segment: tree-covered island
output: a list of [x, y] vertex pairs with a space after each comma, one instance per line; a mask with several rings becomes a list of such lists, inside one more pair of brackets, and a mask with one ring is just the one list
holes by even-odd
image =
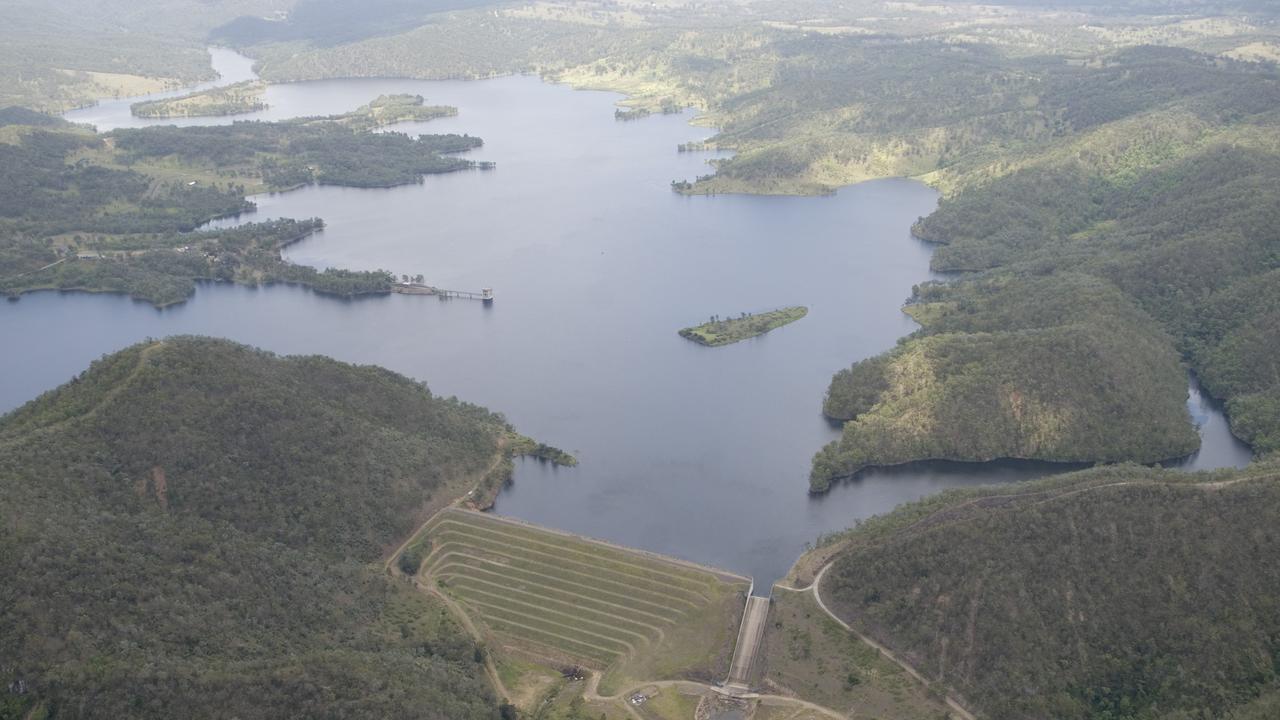
[[792, 306], [764, 313], [756, 314], [743, 313], [737, 317], [722, 318], [713, 315], [707, 322], [697, 326], [685, 328], [679, 331], [679, 335], [700, 344], [713, 347], [731, 344], [763, 334], [803, 318], [808, 312], [807, 308], [802, 306]]

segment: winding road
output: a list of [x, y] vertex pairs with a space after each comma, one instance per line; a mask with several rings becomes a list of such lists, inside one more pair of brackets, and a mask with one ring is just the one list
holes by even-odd
[[[830, 609], [823, 600], [819, 590], [820, 582], [833, 563], [827, 563], [817, 574], [810, 584], [802, 588], [795, 588], [775, 584], [775, 589], [791, 592], [803, 593], [810, 592], [818, 606], [834, 621], [861, 641], [879, 651], [886, 659], [890, 660], [923, 685], [927, 687], [932, 684], [925, 676], [886, 647], [855, 629], [843, 620]], [[964, 720], [977, 720], [974, 714], [964, 708], [952, 695], [946, 694], [945, 703]]]

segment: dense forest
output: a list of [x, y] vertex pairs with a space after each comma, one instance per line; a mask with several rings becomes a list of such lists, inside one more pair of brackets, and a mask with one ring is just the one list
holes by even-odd
[[423, 135], [417, 138], [394, 132], [361, 132], [348, 127], [346, 123], [326, 120], [302, 120], [278, 122], [237, 122], [230, 125], [181, 127], [163, 126], [115, 131], [110, 135], [125, 164], [159, 158], [175, 158], [186, 163], [207, 163], [219, 167], [248, 166], [273, 188], [288, 188], [313, 182], [358, 187], [387, 187], [420, 181], [425, 174], [450, 172], [475, 167], [471, 161], [446, 154], [473, 149], [482, 145], [481, 139], [464, 135]]
[[215, 186], [210, 184], [156, 183], [151, 177], [128, 167], [77, 160], [77, 154], [103, 145], [100, 138], [84, 131], [39, 128], [24, 132], [16, 142], [0, 142], [0, 234], [22, 234], [42, 237], [78, 231], [104, 233], [142, 233], [191, 230], [211, 218], [240, 212], [253, 208], [245, 199], [243, 188], [235, 185]]
[[47, 289], [121, 293], [162, 307], [181, 302], [192, 296], [197, 281], [232, 282], [254, 285], [282, 282], [303, 285], [321, 293], [347, 297], [391, 292], [395, 278], [386, 270], [362, 271], [328, 268], [323, 271], [284, 261], [280, 249], [323, 228], [319, 218], [302, 221], [283, 219], [259, 223], [252, 223], [225, 229], [177, 234], [161, 234], [94, 237], [84, 241], [93, 252], [77, 254], [56, 248], [50, 240], [17, 240], [7, 244], [0, 240], [0, 268], [18, 272], [0, 279], [0, 291], [13, 297], [32, 290]]
[[[976, 272], [977, 278], [918, 288], [908, 311], [925, 327], [885, 357], [870, 360], [835, 375], [824, 407], [829, 416], [850, 421], [842, 440], [818, 453], [811, 477], [815, 489], [866, 466], [932, 457], [1029, 457], [1060, 460], [1159, 460], [1189, 451], [1186, 430], [1175, 432], [1184, 384], [1173, 366], [1175, 349], [1213, 395], [1226, 401], [1233, 431], [1263, 455], [1280, 447], [1280, 297], [1275, 292], [1280, 250], [1273, 190], [1279, 181], [1280, 75], [1272, 70], [1220, 62], [1180, 49], [1139, 49], [1118, 54], [1098, 69], [1069, 71], [1051, 89], [1061, 99], [1058, 140], [1009, 154], [1003, 162], [1014, 169], [987, 178], [981, 170], [956, 171], [960, 188], [914, 228], [919, 237], [942, 245], [931, 260], [935, 270]], [[1020, 316], [1033, 309], [1044, 314], [1034, 339], [1009, 334], [1023, 330]], [[1068, 330], [1077, 340], [1063, 345], [1048, 338]], [[925, 441], [911, 437], [925, 429], [948, 428]], [[1029, 404], [1025, 412], [1000, 398], [1015, 396]], [[1018, 412], [1024, 413], [1018, 433], [1008, 423]], [[1027, 442], [1030, 426], [1039, 427], [1039, 438]], [[1063, 326], [1049, 334], [1044, 323]], [[895, 415], [910, 409], [912, 421]]]
[[810, 489], [825, 491], [833, 478], [850, 475], [865, 467], [934, 458], [980, 461], [1004, 457], [1065, 461], [1158, 461], [1190, 454], [1199, 444], [1185, 404], [1186, 378], [1170, 340], [1151, 318], [1111, 284], [1085, 275], [1064, 273], [1039, 277], [1001, 276], [922, 288], [913, 314], [925, 327], [886, 355], [871, 358], [835, 375], [823, 409], [829, 417], [846, 420], [841, 439], [821, 451], [815, 459]]
[[1213, 718], [1256, 720], [1273, 717], [1280, 702], [1280, 569], [1272, 560], [1280, 551], [1280, 536], [1273, 521], [1280, 513], [1280, 466], [1263, 463], [1246, 470], [1194, 475], [1129, 466], [1095, 469], [1026, 485], [949, 492], [902, 508], [848, 533], [821, 585], [822, 597], [840, 617], [892, 647], [928, 675], [957, 690], [973, 709], [985, 717], [1125, 720]]
[[1221, 145], [1165, 163], [1124, 181], [1116, 181], [1077, 165], [1068, 170], [1027, 170], [957, 196], [920, 224], [923, 236], [947, 243], [935, 254], [934, 265], [940, 269], [1003, 267], [1022, 274], [1083, 270], [1119, 288], [1171, 332], [1177, 345], [1213, 396], [1226, 399], [1233, 430], [1262, 453], [1280, 449], [1280, 233], [1280, 210], [1272, 196], [1280, 181], [1280, 154]]
[[498, 718], [498, 710], [478, 660], [479, 652], [441, 606], [373, 568], [384, 553], [412, 531], [425, 509], [466, 491], [465, 479], [483, 473], [498, 452], [498, 438], [509, 432], [501, 418], [475, 406], [434, 397], [423, 385], [376, 367], [357, 367], [318, 357], [281, 358], [222, 340], [177, 338], [130, 347], [96, 362], [88, 371], [0, 420], [0, 575], [0, 620], [6, 678], [0, 717], [17, 719], [40, 707], [51, 717], [363, 717]]

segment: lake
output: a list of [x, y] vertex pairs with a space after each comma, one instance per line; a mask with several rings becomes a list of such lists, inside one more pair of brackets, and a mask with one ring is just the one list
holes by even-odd
[[[346, 80], [271, 86], [266, 97], [271, 109], [251, 116], [274, 119], [348, 111], [384, 93], [414, 93], [461, 110], [457, 117], [395, 128], [408, 132], [464, 132], [483, 137], [486, 146], [467, 157], [497, 162], [497, 169], [428, 177], [420, 184], [385, 190], [315, 187], [257, 198], [258, 212], [222, 224], [275, 217], [323, 217], [326, 231], [288, 249], [289, 259], [306, 264], [421, 274], [434, 286], [461, 290], [496, 289], [494, 304], [400, 295], [345, 301], [286, 286], [255, 288], [203, 284], [189, 303], [163, 310], [109, 295], [37, 293], [0, 305], [0, 336], [25, 352], [0, 359], [0, 410], [10, 409], [78, 374], [92, 359], [148, 337], [187, 334], [222, 336], [282, 353], [318, 353], [357, 363], [375, 363], [428, 382], [433, 391], [499, 409], [524, 433], [577, 454], [581, 466], [559, 470], [535, 461], [520, 461], [513, 484], [498, 497], [497, 513], [751, 574], [762, 590], [783, 574], [809, 541], [910, 500], [950, 487], [1022, 480], [1063, 469], [1043, 462], [921, 463], [864, 473], [817, 498], [807, 494], [809, 459], [839, 432], [821, 416], [821, 400], [834, 371], [887, 349], [916, 326], [900, 309], [914, 284], [929, 279], [930, 247], [910, 236], [910, 224], [936, 207], [937, 193], [914, 180], [884, 180], [851, 186], [830, 197], [679, 196], [669, 182], [706, 173], [707, 153], [677, 153], [677, 144], [707, 137], [711, 131], [689, 126], [690, 113], [618, 123], [612, 115], [618, 94], [577, 91], [524, 76], [481, 81]], [[790, 306], [809, 306], [807, 318], [756, 339], [721, 348], [704, 348], [677, 336], [678, 329], [719, 316]], [[1189, 403], [1205, 445], [1185, 466], [1203, 468], [1245, 465], [1250, 451], [1230, 436], [1220, 409], [1196, 394]], [[109, 127], [155, 124], [128, 117], [130, 99], [75, 111], [67, 118]], [[251, 76], [245, 58], [220, 50], [214, 57], [226, 80]]]

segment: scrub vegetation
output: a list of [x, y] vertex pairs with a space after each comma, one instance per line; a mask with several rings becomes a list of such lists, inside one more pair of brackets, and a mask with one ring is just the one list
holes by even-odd
[[473, 644], [440, 603], [383, 574], [379, 560], [431, 511], [456, 495], [500, 453], [499, 439], [510, 431], [500, 417], [476, 406], [435, 397], [421, 384], [379, 368], [354, 366], [319, 357], [279, 357], [222, 340], [174, 338], [130, 347], [94, 363], [85, 373], [0, 419], [0, 573], [5, 579], [0, 606], [0, 652], [6, 659], [6, 683], [22, 681], [23, 693], [3, 693], [2, 717], [242, 717], [329, 716], [337, 706], [359, 716], [497, 720], [498, 708]]
[[1280, 572], [1271, 560], [1280, 550], [1273, 519], [1280, 510], [1280, 471], [1274, 463], [1262, 463], [1245, 470], [1196, 475], [1128, 466], [1089, 470], [1025, 485], [948, 492], [901, 508], [846, 534], [820, 589], [823, 599], [841, 618], [904, 657], [927, 676], [955, 689], [983, 717], [1124, 718], [1264, 718], [1280, 696]]
[[773, 693], [798, 697], [832, 709], [856, 720], [867, 718], [892, 718], [896, 720], [937, 720], [948, 712], [945, 705], [930, 694], [925, 686], [837, 623], [818, 606], [809, 592], [798, 592], [774, 588], [763, 647], [758, 660], [763, 686]]
[[739, 316], [722, 319], [714, 316], [708, 322], [698, 326], [686, 328], [679, 331], [680, 336], [706, 346], [719, 346], [731, 344], [758, 336], [803, 318], [808, 312], [807, 307], [795, 306], [758, 314], [743, 313]]

